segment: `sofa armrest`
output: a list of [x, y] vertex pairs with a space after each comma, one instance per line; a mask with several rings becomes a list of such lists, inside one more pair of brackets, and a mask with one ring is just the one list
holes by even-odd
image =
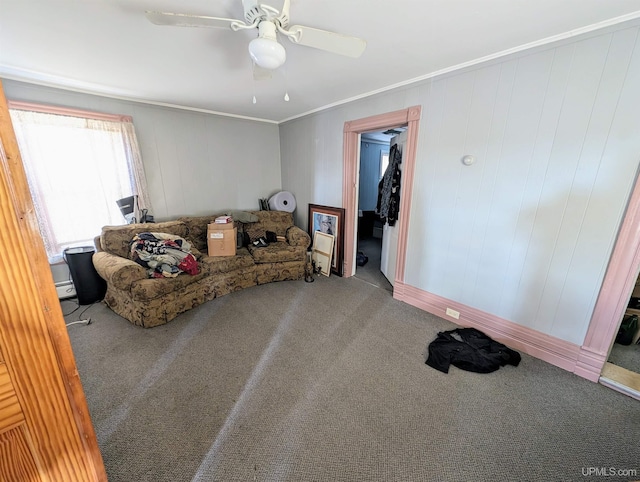
[[132, 283], [136, 281], [148, 278], [147, 272], [145, 268], [133, 261], [116, 255], [102, 251], [94, 253], [92, 258], [94, 266], [99, 275], [110, 285], [118, 289], [128, 291], [131, 287]]
[[300, 228], [296, 226], [292, 226], [287, 229], [286, 234], [286, 238], [289, 245], [294, 246], [302, 246], [305, 250], [308, 249], [311, 243], [311, 239], [309, 235], [304, 231]]
[[101, 236], [99, 235], [95, 237], [94, 238], [94, 242], [95, 250], [96, 252], [100, 252], [103, 251], [101, 243]]

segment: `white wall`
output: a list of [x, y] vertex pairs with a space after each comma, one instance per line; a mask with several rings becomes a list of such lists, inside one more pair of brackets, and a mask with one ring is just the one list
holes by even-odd
[[279, 138], [277, 125], [113, 99], [40, 86], [3, 79], [5, 94], [9, 100], [27, 101], [132, 116], [142, 154], [152, 205], [151, 213], [160, 221], [182, 215], [206, 214], [225, 209], [259, 209], [258, 200], [281, 190]]
[[[307, 202], [337, 206], [342, 206], [342, 131], [344, 122], [421, 104], [422, 109], [410, 221], [405, 280], [406, 284], [484, 311], [578, 345], [582, 344], [640, 161], [640, 48], [638, 20], [616, 27], [497, 60], [489, 63], [355, 102], [282, 124], [280, 134], [283, 189], [296, 193], [299, 208], [296, 214], [298, 222], [305, 227]], [[459, 160], [466, 154], [477, 156], [476, 164], [466, 168]]]

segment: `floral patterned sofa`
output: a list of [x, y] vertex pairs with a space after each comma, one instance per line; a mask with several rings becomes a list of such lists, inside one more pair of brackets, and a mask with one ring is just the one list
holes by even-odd
[[[270, 231], [286, 240], [274, 242], [265, 247], [256, 247], [251, 244], [238, 249], [235, 256], [207, 257], [207, 227], [220, 213], [207, 216], [184, 217], [171, 221], [152, 224], [136, 224], [103, 227], [101, 235], [95, 238], [96, 252], [93, 256], [93, 263], [98, 273], [108, 283], [104, 301], [112, 310], [132, 323], [147, 328], [167, 323], [178, 315], [205, 302], [237, 290], [276, 281], [304, 279], [306, 252], [311, 242], [309, 235], [294, 225], [292, 213], [277, 211], [250, 211], [245, 218], [258, 221], [242, 223], [235, 221], [238, 231], [246, 233], [252, 242]], [[146, 269], [130, 259], [129, 245], [134, 235], [146, 231], [166, 233], [182, 237], [192, 243], [192, 252], [198, 261], [199, 273], [195, 275], [181, 274], [174, 278], [149, 278]]]

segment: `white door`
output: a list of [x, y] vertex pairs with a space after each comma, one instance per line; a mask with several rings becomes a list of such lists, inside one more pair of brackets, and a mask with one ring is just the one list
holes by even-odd
[[[398, 239], [398, 229], [399, 219], [403, 212], [399, 212], [397, 221], [393, 227], [385, 223], [383, 227], [383, 231], [381, 257], [381, 271], [393, 287], [395, 280]], [[390, 147], [398, 143], [398, 150], [402, 156], [406, 144], [407, 136], [407, 130], [392, 138], [390, 142]], [[402, 172], [402, 164], [400, 164], [400, 169]], [[401, 185], [401, 197], [402, 195], [402, 183]]]

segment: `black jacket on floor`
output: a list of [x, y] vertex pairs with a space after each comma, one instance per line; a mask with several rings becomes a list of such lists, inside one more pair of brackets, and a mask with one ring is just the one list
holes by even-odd
[[519, 353], [492, 339], [480, 331], [473, 328], [462, 328], [444, 332], [439, 332], [436, 339], [430, 343], [428, 350], [428, 357], [426, 364], [446, 374], [451, 364], [463, 370], [479, 373], [490, 373], [507, 364], [515, 366], [519, 364], [521, 357]]

